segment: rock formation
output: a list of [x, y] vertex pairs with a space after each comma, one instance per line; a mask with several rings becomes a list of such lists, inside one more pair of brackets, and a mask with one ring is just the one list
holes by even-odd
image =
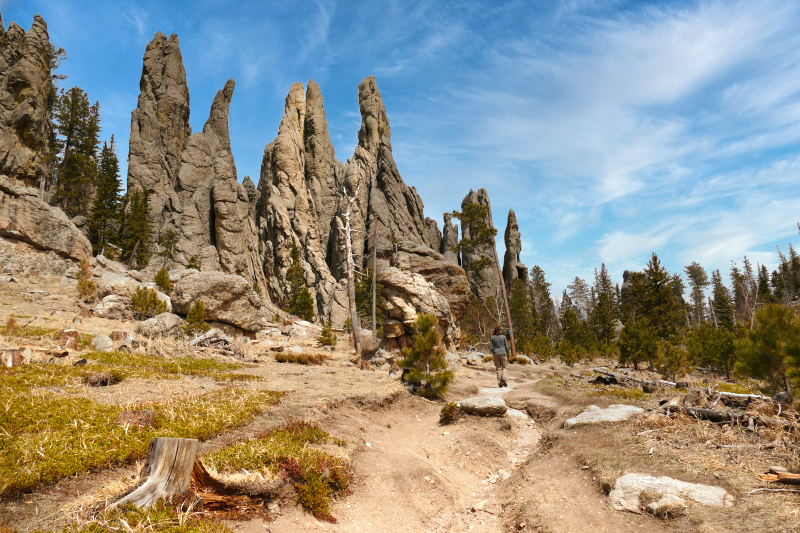
[[209, 115], [202, 132], [192, 134], [189, 124], [189, 95], [177, 36], [173, 34], [168, 40], [160, 31], [147, 47], [144, 57], [138, 104], [132, 115], [128, 178], [128, 188], [144, 190], [150, 194], [150, 216], [156, 238], [167, 231], [175, 231], [179, 237], [174, 252], [174, 262], [185, 266], [192, 257], [197, 257], [204, 270], [216, 270], [239, 275], [261, 286], [265, 285], [255, 219], [255, 187], [249, 194], [244, 184], [238, 183], [236, 167], [231, 150], [228, 123], [229, 110], [234, 90], [234, 81], [230, 79], [214, 98]]
[[520, 279], [527, 284], [528, 279], [528, 270], [526, 266], [520, 262], [521, 244], [521, 236], [515, 214], [513, 210], [509, 210], [506, 229], [504, 234], [505, 250], [503, 269], [503, 275], [507, 290], [510, 291], [514, 280]]
[[6, 32], [0, 17], [0, 173], [8, 177], [12, 184], [18, 184], [24, 187], [41, 188], [48, 186], [52, 175], [52, 161], [49, 157], [49, 140], [52, 126], [47, 115], [48, 101], [52, 86], [50, 68], [51, 46], [45, 21], [36, 14], [30, 29], [26, 33], [13, 21]]
[[[477, 247], [472, 254], [463, 253], [461, 258], [463, 268], [467, 271], [470, 284], [473, 293], [482, 300], [491, 297], [497, 300], [500, 296], [500, 279], [497, 265], [494, 260], [494, 255], [490, 245]], [[491, 209], [487, 191], [482, 188], [476, 193], [473, 189], [466, 195], [461, 204], [462, 211], [471, 202], [489, 207], [485, 222], [488, 226], [493, 227]], [[487, 256], [491, 261], [488, 265], [477, 272], [473, 270], [473, 264]], [[468, 225], [462, 224], [462, 238], [470, 238], [470, 229]]]
[[460, 260], [459, 255], [452, 248], [457, 245], [459, 241], [458, 234], [458, 225], [452, 225], [452, 215], [448, 213], [444, 213], [444, 224], [442, 234], [441, 252], [447, 261], [455, 264], [460, 265]]
[[426, 241], [431, 248], [436, 251], [441, 251], [442, 247], [442, 235], [439, 229], [436, 221], [428, 217], [425, 218], [426, 234]]

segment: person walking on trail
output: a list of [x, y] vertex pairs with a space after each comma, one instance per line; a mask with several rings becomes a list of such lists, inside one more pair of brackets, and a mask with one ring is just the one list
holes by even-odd
[[508, 357], [510, 350], [505, 336], [501, 332], [501, 327], [496, 326], [490, 339], [490, 347], [492, 351], [498, 382], [498, 387], [507, 387], [505, 376], [505, 372], [508, 361]]

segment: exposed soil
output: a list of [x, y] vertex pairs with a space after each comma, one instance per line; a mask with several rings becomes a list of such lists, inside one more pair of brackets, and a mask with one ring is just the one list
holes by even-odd
[[[463, 417], [451, 425], [439, 426], [440, 403], [408, 395], [398, 380], [384, 371], [361, 371], [348, 365], [348, 346], [343, 340], [326, 365], [311, 367], [275, 363], [269, 348], [282, 344], [300, 344], [311, 350], [313, 339], [260, 338], [250, 353], [261, 361], [236, 372], [257, 375], [260, 380], [224, 381], [186, 377], [179, 380], [131, 379], [112, 386], [78, 391], [100, 402], [118, 404], [158, 401], [203, 393], [222, 387], [244, 387], [287, 391], [281, 403], [243, 427], [201, 443], [201, 454], [254, 435], [293, 418], [315, 419], [326, 431], [355, 445], [353, 493], [334, 502], [332, 511], [339, 523], [320, 522], [301, 510], [287, 493], [269, 522], [261, 518], [227, 523], [237, 532], [282, 533], [324, 530], [346, 532], [540, 532], [743, 531], [800, 531], [797, 521], [800, 497], [790, 494], [747, 495], [748, 490], [763, 486], [754, 477], [774, 463], [792, 467], [790, 458], [765, 449], [755, 436], [725, 437], [734, 430], [696, 421], [655, 429], [633, 422], [561, 429], [562, 422], [590, 404], [637, 403], [646, 407], [657, 407], [658, 395], [634, 402], [597, 394], [580, 380], [590, 373], [591, 366], [510, 365], [509, 389], [497, 389], [492, 366], [461, 368], [448, 394], [447, 402], [479, 395], [501, 396], [513, 408], [502, 418]], [[687, 481], [721, 485], [736, 496], [736, 506], [726, 509], [690, 508], [688, 516], [672, 520], [611, 510], [606, 493], [616, 476], [626, 472], [666, 475]], [[19, 530], [53, 529], [81, 496], [103, 493], [104, 487], [135, 477], [137, 464], [73, 477], [16, 500], [0, 502], [0, 518]], [[42, 320], [48, 328], [72, 326], [71, 320], [77, 313], [71, 289], [51, 280], [24, 279], [16, 286], [0, 286], [0, 322], [10, 314], [33, 317], [56, 311]], [[114, 329], [133, 329], [133, 324], [90, 318], [76, 325], [79, 331], [107, 333]], [[47, 294], [26, 292], [46, 288]]]

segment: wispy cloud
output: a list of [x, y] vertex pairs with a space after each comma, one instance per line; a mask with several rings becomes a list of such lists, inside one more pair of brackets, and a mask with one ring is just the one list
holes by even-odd
[[126, 7], [122, 12], [123, 16], [128, 22], [132, 24], [138, 35], [139, 39], [145, 39], [145, 31], [147, 24], [147, 13], [142, 8], [134, 6]]

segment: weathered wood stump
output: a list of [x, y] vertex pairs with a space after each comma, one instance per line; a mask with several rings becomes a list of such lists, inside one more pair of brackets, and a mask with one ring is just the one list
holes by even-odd
[[189, 492], [198, 444], [197, 439], [157, 438], [152, 441], [148, 458], [149, 472], [147, 481], [134, 491], [116, 502], [113, 506], [118, 506], [125, 503], [131, 503], [140, 508], [147, 508], [161, 498], [174, 495], [182, 495]]

